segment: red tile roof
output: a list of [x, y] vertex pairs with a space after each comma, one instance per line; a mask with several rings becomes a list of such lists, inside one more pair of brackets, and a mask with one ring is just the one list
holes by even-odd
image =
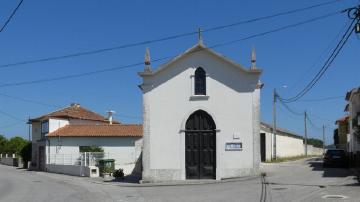
[[[44, 119], [51, 118], [70, 118], [86, 120], [100, 121], [104, 122], [108, 122], [107, 118], [101, 115], [91, 111], [82, 107], [78, 104], [72, 104], [71, 106], [55, 111], [39, 117], [30, 120], [31, 122], [34, 121], [40, 121]], [[113, 123], [120, 123], [117, 121], [113, 121]]]
[[347, 122], [349, 119], [349, 115], [347, 115], [343, 117], [337, 120], [336, 120], [335, 124], [342, 123], [343, 122]]
[[142, 125], [134, 124], [127, 124], [129, 125], [121, 124], [115, 124], [111, 125], [107, 124], [107, 125], [103, 124], [105, 125], [67, 125], [52, 132], [47, 135], [49, 137], [59, 137], [57, 136], [66, 137], [142, 137], [143, 135], [143, 129]]

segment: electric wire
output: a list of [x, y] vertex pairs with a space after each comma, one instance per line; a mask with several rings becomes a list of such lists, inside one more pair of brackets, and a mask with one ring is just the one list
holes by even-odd
[[12, 114], [6, 112], [2, 110], [0, 110], [0, 113], [14, 120], [19, 121], [26, 122], [26, 121], [22, 119], [12, 115]]
[[[197, 34], [198, 34], [197, 30], [196, 32], [191, 32], [180, 34], [165, 37], [156, 39], [138, 42], [111, 47], [87, 51], [68, 54], [57, 56], [43, 58], [12, 63], [0, 65], [0, 68], [3, 68], [24, 65], [38, 63], [64, 59], [82, 56], [87, 55], [97, 54], [110, 51], [127, 48], [139, 46], [143, 45], [147, 45], [159, 42], [176, 39]], [[268, 19], [300, 12], [327, 5], [335, 3], [341, 0], [333, 0], [329, 1], [323, 3], [317, 4], [311, 6], [295, 9], [274, 14], [255, 18], [242, 21], [225, 25], [218, 26], [206, 29], [201, 32], [210, 32], [227, 28], [236, 26], [255, 22]]]
[[347, 29], [349, 23], [345, 23], [345, 24], [339, 31], [336, 35], [331, 41], [328, 45], [317, 58], [312, 64], [309, 68], [307, 68], [305, 72], [292, 84], [290, 85], [289, 89], [292, 89], [296, 87], [304, 80], [305, 76], [317, 66], [320, 61], [320, 60], [324, 55], [330, 51], [331, 47], [335, 46], [333, 45], [345, 30]]
[[[125, 69], [137, 66], [144, 64], [144, 62], [138, 62], [136, 63], [130, 64], [122, 66], [114, 67], [105, 69], [97, 70], [86, 72], [75, 74], [61, 76], [57, 77], [47, 78], [35, 80], [25, 81], [10, 83], [5, 83], [0, 85], [0, 88], [7, 87], [15, 86], [19, 86], [33, 84], [60, 80], [76, 78], [81, 77], [88, 76], [101, 73], [110, 72]], [[336, 11], [338, 12], [333, 12], [323, 15], [307, 20], [283, 26], [278, 28], [263, 32], [255, 34], [239, 39], [226, 42], [213, 45], [204, 49], [194, 51], [194, 52], [201, 51], [208, 49], [215, 48], [228, 45], [258, 37], [266, 35], [284, 30], [302, 25], [323, 19], [338, 14], [342, 13], [342, 11]], [[166, 57], [160, 58], [150, 61], [152, 62], [156, 62], [171, 58], [174, 58], [178, 56], [170, 56]]]
[[5, 22], [3, 26], [0, 28], [0, 32], [2, 32], [6, 27], [14, 16], [19, 8], [23, 2], [23, 0], [20, 0], [20, 1], [16, 7], [12, 12], [8, 18]]
[[356, 21], [356, 19], [354, 19], [346, 31], [337, 45], [329, 57], [319, 71], [314, 77], [306, 86], [306, 87], [293, 97], [289, 98], [281, 98], [279, 95], [279, 99], [280, 99], [288, 103], [290, 102], [294, 102], [298, 100], [310, 91], [316, 84], [321, 78], [331, 65], [342, 49], [348, 40], [351, 35], [353, 31], [353, 26]]
[[57, 105], [49, 104], [42, 102], [34, 100], [29, 100], [31, 99], [22, 98], [17, 96], [7, 95], [9, 94], [0, 93], [0, 96], [6, 97], [12, 99], [21, 101], [29, 103], [31, 103], [44, 106], [55, 108], [62, 108], [62, 107]]
[[328, 97], [316, 99], [306, 99], [298, 100], [298, 102], [320, 102], [334, 100], [343, 99], [346, 97], [344, 96], [334, 96], [332, 97]]

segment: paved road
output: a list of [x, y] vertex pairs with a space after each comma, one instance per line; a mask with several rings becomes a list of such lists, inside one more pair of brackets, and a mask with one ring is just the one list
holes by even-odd
[[[20, 201], [65, 201], [69, 202], [76, 201], [114, 201], [123, 202], [127, 201], [148, 202], [176, 201], [183, 202], [209, 202], [216, 201], [237, 202], [242, 201], [246, 202], [259, 201], [262, 197], [266, 201], [280, 202], [297, 201], [360, 201], [360, 187], [350, 172], [344, 169], [331, 168], [323, 169], [321, 163], [318, 159], [313, 159], [277, 164], [266, 164], [262, 165], [262, 169], [268, 173], [265, 179], [268, 184], [263, 185], [260, 177], [216, 184], [175, 186], [135, 187], [121, 187], [114, 184], [100, 184], [96, 183], [89, 178], [74, 177], [40, 172], [32, 172], [1, 165], [0, 166], [0, 201], [9, 201], [13, 202]], [[339, 194], [349, 197], [346, 199], [323, 199], [322, 197], [330, 194], [332, 195]]]

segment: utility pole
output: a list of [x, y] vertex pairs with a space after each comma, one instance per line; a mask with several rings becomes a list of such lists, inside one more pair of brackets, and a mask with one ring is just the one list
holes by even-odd
[[273, 142], [274, 140], [273, 145], [273, 159], [276, 159], [277, 158], [276, 147], [276, 135], [277, 131], [276, 126], [276, 103], [277, 95], [276, 90], [274, 87], [273, 96], [273, 136], [274, 134]]
[[305, 155], [307, 158], [307, 153], [308, 149], [307, 144], [307, 113], [305, 110], [304, 115], [304, 122], [305, 136]]
[[325, 153], [325, 125], [323, 125], [323, 153]]
[[28, 140], [30, 143], [31, 139], [31, 128], [30, 115], [28, 118], [28, 123], [27, 121], [28, 127]]

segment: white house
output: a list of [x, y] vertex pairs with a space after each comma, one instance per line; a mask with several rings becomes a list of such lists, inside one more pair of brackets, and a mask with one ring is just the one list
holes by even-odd
[[144, 79], [140, 87], [143, 93], [143, 176], [143, 181], [161, 181], [195, 179], [219, 179], [252, 175], [258, 173], [260, 158], [259, 138], [260, 130], [260, 90], [262, 85], [259, 81], [261, 70], [257, 69], [255, 51], [252, 54], [252, 66], [248, 69], [204, 46], [201, 41], [178, 56], [154, 70], [150, 67], [149, 51], [147, 50], [145, 58], [145, 70], [138, 74]]
[[350, 157], [351, 163], [352, 165], [356, 165], [360, 167], [360, 88], [355, 88], [346, 93], [346, 99], [348, 102], [348, 106], [347, 104], [346, 110], [349, 114], [349, 129], [350, 129], [348, 137], [348, 150]]
[[[132, 173], [141, 153], [142, 135], [142, 125], [130, 124], [121, 124], [116, 121], [112, 121], [112, 117], [106, 118], [96, 113], [86, 109], [77, 104], [74, 104], [70, 106], [30, 120], [32, 127], [32, 142], [33, 146], [32, 155], [32, 168], [39, 170], [53, 172], [62, 172], [67, 174], [71, 174], [78, 173], [78, 171], [84, 163], [79, 161], [80, 151], [82, 147], [95, 146], [101, 147], [104, 151], [105, 158], [115, 159], [115, 169], [123, 168], [126, 175]], [[85, 160], [85, 166], [90, 164]], [[64, 170], [70, 171], [68, 173]]]

